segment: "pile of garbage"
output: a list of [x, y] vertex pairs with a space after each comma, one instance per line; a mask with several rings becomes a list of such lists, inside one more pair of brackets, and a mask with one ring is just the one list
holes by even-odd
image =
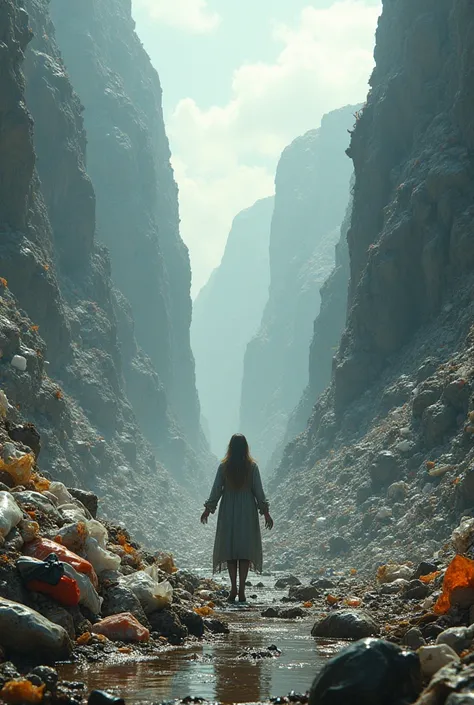
[[33, 449], [25, 444], [27, 437], [39, 438], [32, 425], [16, 426], [4, 422], [9, 400], [0, 392], [1, 411], [0, 428], [0, 665], [0, 702], [41, 702], [40, 694], [45, 683], [37, 683], [38, 678], [29, 681], [36, 694], [28, 689], [30, 699], [21, 700], [19, 678], [5, 679], [2, 675], [14, 666], [23, 670], [67, 659], [98, 661], [117, 653], [153, 653], [170, 645], [180, 645], [186, 640], [228, 631], [228, 626], [215, 617], [214, 606], [227, 595], [218, 584], [177, 568], [171, 554], [159, 551], [151, 553], [132, 540], [126, 529], [98, 519], [98, 497], [92, 493], [81, 489], [67, 487], [40, 470], [37, 461], [39, 443]]

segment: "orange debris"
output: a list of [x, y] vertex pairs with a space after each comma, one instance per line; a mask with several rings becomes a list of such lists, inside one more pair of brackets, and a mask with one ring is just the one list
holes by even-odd
[[474, 588], [474, 561], [461, 555], [456, 555], [451, 562], [448, 567], [444, 577], [442, 594], [438, 599], [434, 607], [435, 614], [444, 614], [448, 612], [451, 606], [451, 596], [454, 590], [460, 588]]

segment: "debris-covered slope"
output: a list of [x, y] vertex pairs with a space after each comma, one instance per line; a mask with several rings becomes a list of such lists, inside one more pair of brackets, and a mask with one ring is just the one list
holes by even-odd
[[[60, 481], [91, 488], [103, 498], [104, 512], [120, 517], [145, 540], [160, 534], [170, 547], [181, 538], [178, 526], [170, 533], [170, 519], [182, 498], [144, 440], [125, 395], [110, 278], [110, 266], [106, 252], [95, 243], [94, 193], [85, 169], [85, 142], [80, 103], [70, 84], [55, 43], [46, 0], [31, 0], [27, 5], [32, 19], [15, 1], [1, 4], [3, 55], [1, 122], [0, 237], [1, 288], [0, 295], [0, 382], [14, 408], [12, 421], [18, 424], [26, 417], [39, 427], [42, 439], [42, 462]], [[33, 37], [33, 28], [37, 36], [29, 50], [27, 65], [28, 79], [27, 102], [36, 115], [36, 129], [25, 107], [25, 82], [22, 73], [23, 52]], [[38, 149], [37, 173], [35, 166], [34, 139]], [[21, 356], [14, 367], [14, 355]]]
[[[85, 1], [78, 3], [73, 0], [52, 0], [51, 9], [59, 45], [75, 89], [85, 107], [84, 117], [88, 140], [88, 170], [96, 191], [98, 236], [110, 250], [113, 283], [131, 304], [137, 342], [151, 360], [160, 380], [173, 416], [191, 444], [204, 450], [204, 441], [200, 428], [200, 414], [190, 342], [191, 307], [190, 288], [191, 276], [188, 252], [179, 235], [178, 194], [170, 163], [170, 152], [163, 121], [160, 81], [135, 31], [128, 0]], [[142, 422], [141, 384], [131, 369], [126, 377], [137, 415]], [[153, 445], [159, 445], [167, 431], [157, 423], [153, 430], [143, 419]], [[177, 438], [174, 458], [176, 469], [181, 464], [183, 439]]]
[[467, 106], [473, 101], [474, 77], [471, 69], [474, 43], [474, 7], [468, 2], [425, 4], [401, 0], [385, 3], [377, 34], [376, 61], [368, 100], [353, 134], [350, 150], [356, 177], [351, 227], [348, 235], [351, 269], [348, 323], [338, 354], [332, 385], [314, 410], [306, 431], [287, 447], [278, 477], [290, 473], [278, 490], [284, 514], [297, 504], [296, 522], [300, 514], [305, 542], [312, 542], [315, 562], [328, 558], [329, 539], [339, 534], [346, 543], [339, 543], [360, 562], [373, 562], [389, 548], [393, 557], [426, 557], [474, 504], [472, 491], [474, 379], [472, 329], [472, 291], [474, 170], [472, 116]]
[[355, 107], [349, 106], [323, 117], [320, 129], [311, 131], [294, 141], [283, 153], [277, 170], [275, 204], [270, 241], [270, 290], [260, 329], [248, 346], [245, 358], [241, 408], [241, 426], [252, 441], [252, 447], [262, 464], [267, 461], [275, 446], [284, 436], [289, 415], [297, 404], [308, 381], [308, 355], [314, 323], [319, 307], [319, 290], [334, 265], [334, 248], [348, 201], [351, 164], [345, 153], [348, 141], [347, 129], [353, 126]]
[[221, 262], [197, 297], [193, 307], [192, 344], [196, 362], [197, 381], [203, 415], [209, 425], [212, 447], [215, 453], [222, 455], [230, 436], [238, 430], [244, 355], [247, 344], [257, 331], [268, 296], [269, 278], [269, 238], [274, 199], [268, 198], [258, 202], [235, 217]]

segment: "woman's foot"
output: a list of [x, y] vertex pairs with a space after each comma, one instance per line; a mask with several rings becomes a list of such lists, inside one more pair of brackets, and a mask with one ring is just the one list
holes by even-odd
[[234, 603], [237, 596], [237, 590], [231, 590], [227, 599], [227, 602], [232, 603]]
[[246, 597], [244, 593], [239, 593], [238, 602], [241, 603], [245, 603], [247, 602]]

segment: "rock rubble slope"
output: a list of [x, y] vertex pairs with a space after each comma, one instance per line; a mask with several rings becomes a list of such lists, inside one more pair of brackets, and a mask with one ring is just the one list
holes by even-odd
[[264, 466], [277, 443], [283, 440], [289, 415], [297, 404], [308, 382], [308, 353], [315, 319], [319, 309], [319, 290], [333, 268], [335, 247], [349, 196], [349, 183], [352, 167], [344, 152], [348, 143], [347, 130], [353, 126], [356, 107], [348, 106], [323, 117], [320, 129], [311, 131], [296, 140], [283, 152], [277, 171], [275, 204], [270, 241], [270, 282], [269, 299], [264, 311], [260, 330], [249, 344], [245, 356], [241, 406], [241, 427], [253, 440], [251, 448]]
[[[124, 309], [118, 296], [119, 337], [129, 363], [124, 368], [128, 394], [138, 419], [148, 438], [178, 477], [196, 474], [196, 462], [189, 444], [205, 463], [210, 459], [200, 425], [200, 412], [195, 380], [194, 362], [190, 346], [191, 302], [190, 293], [191, 276], [188, 252], [179, 234], [178, 192], [170, 162], [170, 151], [163, 121], [161, 84], [135, 31], [130, 2], [125, 0], [84, 1], [52, 0], [51, 11], [59, 46], [74, 87], [84, 107], [84, 120], [88, 143], [87, 168], [96, 192], [98, 237], [110, 251], [113, 284], [131, 305]], [[131, 312], [134, 322], [135, 339], [149, 360], [134, 359], [134, 351], [130, 349], [130, 331], [127, 322]], [[157, 411], [169, 418], [166, 423], [153, 420]]]
[[194, 302], [192, 330], [192, 344], [196, 362], [197, 381], [203, 415], [210, 429], [210, 438], [214, 452], [221, 457], [231, 435], [239, 430], [239, 416], [244, 357], [247, 344], [258, 330], [267, 299], [270, 275], [269, 268], [269, 241], [274, 199], [268, 198], [259, 201], [251, 207], [240, 213], [234, 220], [220, 265], [214, 271]]
[[[17, 425], [27, 418], [40, 428], [42, 458], [57, 478], [69, 484], [88, 486], [102, 497], [105, 515], [120, 516], [144, 541], [160, 535], [169, 547], [180, 541], [179, 526], [170, 519], [186, 501], [156, 457], [142, 435], [126, 394], [108, 254], [95, 240], [95, 201], [93, 188], [85, 169], [85, 136], [80, 103], [72, 88], [54, 38], [54, 30], [48, 12], [48, 3], [42, 0], [30, 0], [24, 9], [23, 3], [5, 2], [1, 7], [2, 72], [0, 214], [0, 382], [13, 407], [12, 419]], [[29, 53], [25, 66], [28, 80], [26, 90], [22, 70], [25, 51]], [[35, 116], [35, 125], [25, 105], [24, 99]]]
[[278, 490], [278, 507], [287, 516], [286, 536], [276, 550], [280, 557], [292, 529], [303, 537], [297, 548], [300, 559], [310, 551], [314, 567], [333, 559], [374, 567], [388, 550], [393, 558], [427, 558], [450, 533], [464, 513], [471, 514], [474, 501], [472, 490], [474, 397], [472, 280], [473, 124], [469, 109], [474, 89], [472, 66], [474, 31], [474, 8], [467, 2], [412, 3], [401, 0], [385, 3], [377, 32], [376, 67], [370, 80], [371, 90], [356, 125], [349, 152], [355, 167], [354, 204], [348, 238], [351, 276], [348, 321], [336, 359], [332, 385], [315, 407], [305, 432], [287, 446], [278, 476], [285, 478]]

